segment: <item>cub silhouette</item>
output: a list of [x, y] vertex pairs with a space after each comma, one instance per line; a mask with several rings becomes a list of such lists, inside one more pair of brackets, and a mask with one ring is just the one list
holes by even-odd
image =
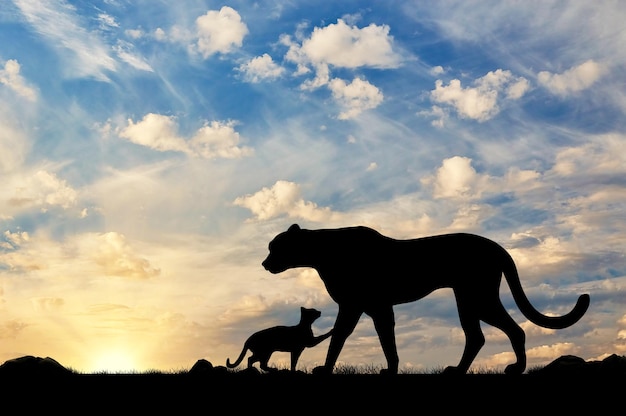
[[227, 358], [227, 367], [232, 368], [237, 367], [242, 361], [249, 349], [253, 353], [248, 359], [248, 368], [258, 361], [260, 364], [260, 368], [266, 371], [277, 370], [268, 366], [268, 362], [272, 354], [277, 351], [286, 352], [291, 352], [291, 371], [295, 371], [298, 359], [305, 348], [315, 346], [326, 339], [332, 334], [332, 330], [325, 334], [315, 337], [312, 331], [312, 323], [321, 316], [321, 312], [315, 309], [300, 307], [301, 315], [300, 322], [294, 326], [276, 326], [259, 331], [253, 334], [247, 339], [237, 360], [233, 363]]
[[503, 307], [498, 293], [503, 273], [521, 312], [533, 323], [546, 328], [561, 329], [573, 325], [585, 314], [590, 302], [589, 294], [582, 294], [570, 312], [562, 316], [546, 316], [533, 307], [524, 293], [514, 261], [506, 250], [495, 242], [477, 235], [460, 233], [402, 240], [387, 237], [370, 228], [360, 226], [334, 229], [306, 230], [294, 224], [288, 230], [277, 235], [269, 244], [269, 254], [262, 264], [269, 272], [276, 274], [291, 268], [310, 267], [316, 269], [329, 294], [338, 305], [338, 312], [324, 366], [313, 369], [317, 373], [331, 373], [347, 338], [353, 331], [363, 312], [372, 318], [388, 365], [387, 372], [397, 374], [399, 361], [394, 332], [395, 322], [393, 306], [417, 300], [440, 288], [451, 288], [455, 296], [460, 322], [466, 338], [463, 354], [457, 367], [446, 367], [446, 372], [466, 373], [485, 341], [480, 324], [480, 320], [501, 330], [509, 337], [517, 361], [507, 366], [505, 373], [521, 374], [526, 368], [525, 333]]

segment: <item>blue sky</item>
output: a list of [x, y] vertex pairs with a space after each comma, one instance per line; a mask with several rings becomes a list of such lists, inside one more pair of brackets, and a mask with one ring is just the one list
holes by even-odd
[[[0, 233], [0, 361], [24, 355], [50, 356], [81, 371], [189, 368], [200, 357], [219, 365], [238, 354], [247, 335], [266, 326], [297, 323], [300, 305], [323, 311], [313, 330], [319, 333], [331, 328], [337, 310], [313, 270], [299, 269], [272, 276], [261, 267], [270, 239], [293, 223], [312, 229], [365, 224], [398, 239], [461, 231], [482, 234], [499, 242], [512, 253], [531, 301], [543, 312], [561, 314], [571, 309], [579, 293], [591, 293], [592, 304], [585, 318], [571, 328], [551, 332], [528, 323], [502, 289], [507, 307], [526, 331], [529, 366], [544, 364], [565, 353], [592, 359], [626, 352], [626, 264], [624, 260], [626, 191], [625, 125], [626, 6], [614, 1], [452, 1], [322, 2], [314, 1], [212, 2], [12, 0], [0, 9]], [[457, 364], [464, 342], [451, 292], [442, 290], [421, 301], [395, 308], [401, 366], [426, 369]], [[381, 364], [385, 362], [370, 321], [364, 316], [339, 359], [348, 364]], [[495, 329], [484, 327], [487, 341], [475, 365], [500, 368], [514, 360], [507, 339]], [[326, 343], [305, 352], [300, 363], [311, 366], [324, 360]], [[288, 356], [277, 354], [274, 362], [288, 362]]]

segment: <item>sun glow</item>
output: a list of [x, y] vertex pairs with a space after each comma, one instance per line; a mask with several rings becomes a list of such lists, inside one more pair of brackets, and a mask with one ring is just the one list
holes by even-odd
[[122, 373], [132, 373], [137, 371], [136, 364], [131, 354], [125, 351], [117, 350], [109, 350], [111, 351], [106, 351], [97, 356], [92, 365], [91, 372]]

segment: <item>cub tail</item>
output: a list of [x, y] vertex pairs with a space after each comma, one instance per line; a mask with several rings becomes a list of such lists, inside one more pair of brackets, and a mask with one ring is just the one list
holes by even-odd
[[247, 345], [244, 344], [244, 346], [239, 356], [235, 362], [231, 363], [229, 358], [227, 358], [226, 362], [226, 366], [229, 368], [234, 368], [238, 366], [242, 361], [247, 351], [248, 350]]
[[539, 326], [552, 329], [561, 329], [569, 327], [579, 321], [586, 312], [590, 304], [590, 298], [589, 294], [584, 294], [580, 295], [573, 309], [569, 312], [561, 316], [547, 316], [538, 311], [529, 301], [521, 285], [518, 272], [513, 260], [507, 252], [503, 249], [507, 258], [503, 268], [503, 272], [511, 291], [513, 297], [520, 310], [530, 321]]

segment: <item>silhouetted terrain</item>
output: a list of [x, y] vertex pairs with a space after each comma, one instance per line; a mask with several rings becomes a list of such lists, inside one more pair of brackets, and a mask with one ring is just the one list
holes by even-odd
[[441, 374], [401, 374], [390, 376], [374, 374], [346, 374], [316, 375], [285, 370], [264, 374], [255, 369], [231, 371], [222, 366], [214, 366], [207, 360], [198, 360], [189, 370], [175, 373], [100, 374], [81, 374], [67, 369], [53, 359], [27, 356], [7, 361], [0, 366], [0, 380], [4, 403], [18, 403], [25, 412], [37, 408], [62, 409], [66, 412], [117, 411], [125, 414], [131, 411], [171, 410], [182, 415], [186, 410], [211, 414], [226, 405], [223, 411], [263, 410], [275, 414], [336, 414], [340, 411], [376, 413], [377, 409], [385, 414], [404, 413], [407, 407], [414, 413], [433, 404], [438, 408], [458, 411], [487, 408], [486, 414], [500, 413], [506, 409], [527, 410], [543, 414], [549, 410], [562, 412], [569, 409], [579, 412], [586, 410], [597, 412], [621, 403], [626, 380], [626, 356], [612, 355], [601, 361], [585, 361], [578, 357], [563, 356], [541, 369], [534, 369], [522, 375], [484, 374], [449, 375]]

